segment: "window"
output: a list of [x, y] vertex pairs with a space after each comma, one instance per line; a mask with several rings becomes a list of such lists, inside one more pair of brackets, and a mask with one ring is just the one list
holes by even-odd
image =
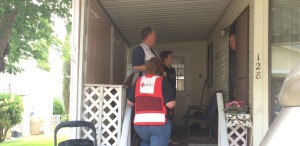
[[300, 20], [299, 22], [300, 14], [300, 0], [271, 0], [271, 19], [270, 23], [271, 29], [271, 53], [272, 51], [271, 58], [271, 82], [272, 82], [270, 86], [271, 90], [270, 106], [271, 116], [271, 123], [274, 119], [281, 108], [278, 102], [278, 95], [284, 80], [287, 75], [291, 70], [296, 63], [300, 61]]
[[176, 91], [183, 91], [185, 90], [184, 77], [185, 73], [184, 62], [184, 58], [177, 57], [179, 58], [174, 58], [174, 64], [173, 62], [172, 67], [175, 69], [176, 73]]

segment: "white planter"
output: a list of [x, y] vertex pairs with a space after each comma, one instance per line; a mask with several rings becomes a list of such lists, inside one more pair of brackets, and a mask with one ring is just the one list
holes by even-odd
[[250, 127], [252, 127], [251, 115], [249, 114], [240, 114], [234, 115], [226, 114], [226, 119], [228, 128], [227, 133], [228, 131], [228, 138], [229, 146], [247, 146], [247, 129]]

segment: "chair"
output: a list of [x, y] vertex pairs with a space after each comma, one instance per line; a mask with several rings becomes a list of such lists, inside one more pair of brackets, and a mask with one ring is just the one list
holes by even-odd
[[215, 92], [211, 98], [208, 106], [198, 105], [189, 105], [187, 109], [186, 115], [184, 116], [185, 126], [186, 131], [189, 139], [200, 138], [206, 138], [208, 137], [191, 137], [191, 133], [190, 135], [191, 129], [191, 125], [196, 122], [200, 122], [207, 123], [209, 127], [209, 136], [208, 138], [211, 139], [213, 138], [213, 125], [214, 119], [216, 115], [217, 111], [217, 102], [216, 93], [218, 92]]

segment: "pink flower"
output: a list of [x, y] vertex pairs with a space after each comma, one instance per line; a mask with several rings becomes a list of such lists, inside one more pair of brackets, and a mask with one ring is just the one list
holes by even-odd
[[245, 106], [244, 101], [232, 101], [227, 103], [226, 102], [224, 110], [227, 112], [246, 112], [247, 110], [247, 108]]

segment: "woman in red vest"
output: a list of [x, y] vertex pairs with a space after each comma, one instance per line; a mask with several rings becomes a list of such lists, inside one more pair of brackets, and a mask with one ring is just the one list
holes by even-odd
[[176, 106], [175, 96], [169, 83], [167, 79], [161, 76], [163, 72], [164, 68], [162, 61], [157, 57], [152, 57], [146, 65], [146, 74], [143, 76], [138, 78], [130, 93], [128, 99], [128, 104], [132, 106], [135, 105], [135, 109], [134, 126], [135, 130], [141, 139], [141, 146], [168, 146], [168, 141], [170, 137], [171, 130], [171, 126], [170, 119], [172, 113], [171, 110]]

